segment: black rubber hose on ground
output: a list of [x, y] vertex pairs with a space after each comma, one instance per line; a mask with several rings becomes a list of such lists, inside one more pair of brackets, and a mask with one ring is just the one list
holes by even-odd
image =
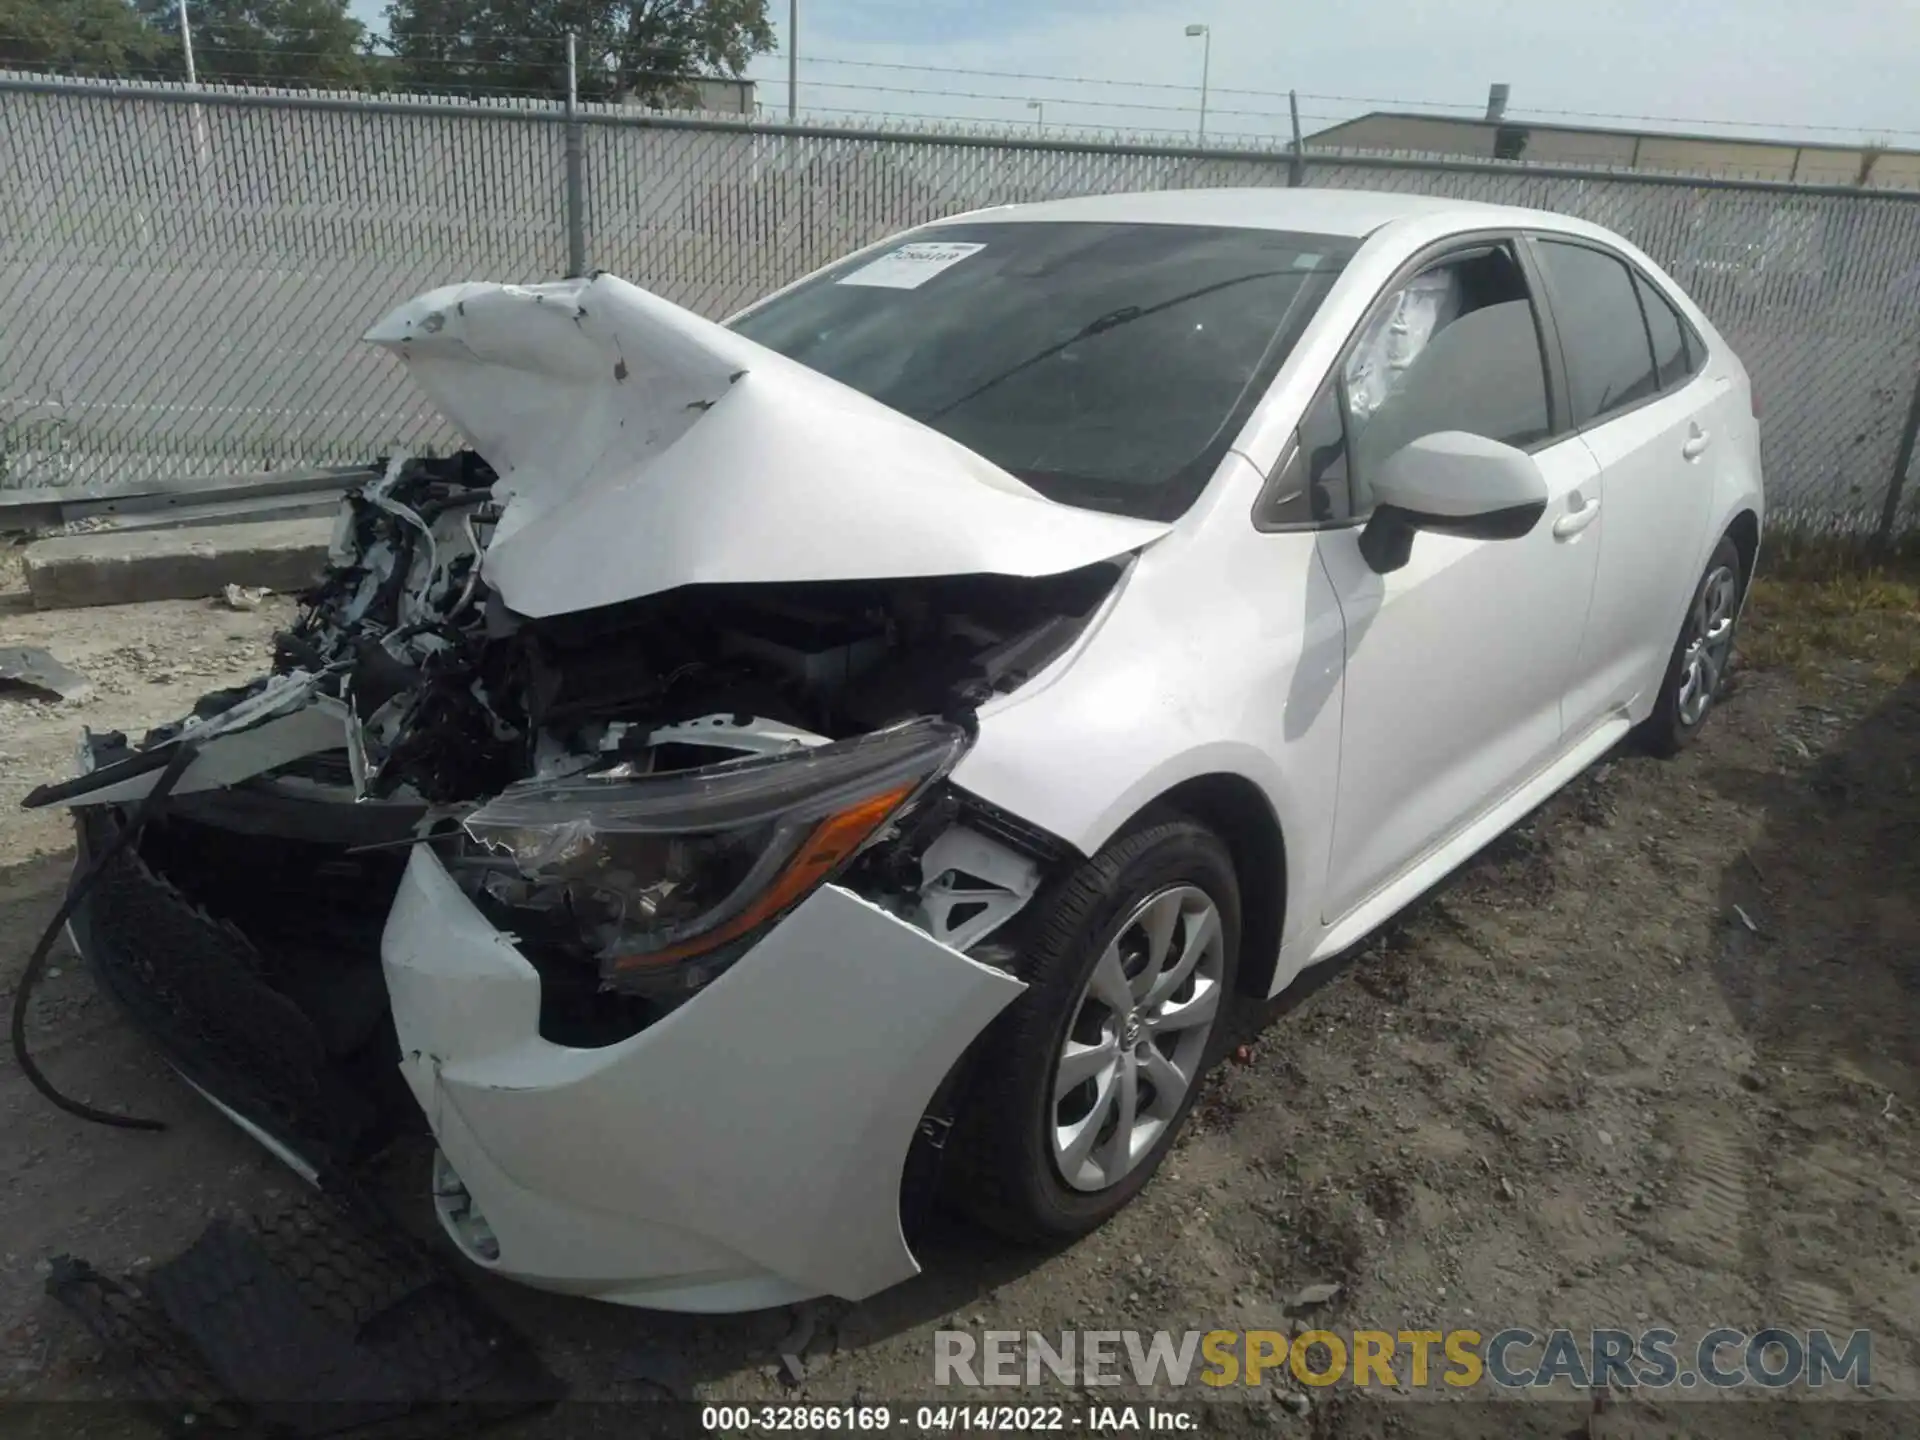
[[56, 1107], [83, 1120], [123, 1129], [162, 1131], [168, 1128], [164, 1121], [103, 1111], [62, 1094], [44, 1075], [30, 1055], [26, 1041], [26, 1020], [32, 992], [39, 982], [58, 936], [108, 865], [135, 840], [146, 824], [162, 812], [167, 797], [197, 753], [195, 746], [183, 743], [172, 755], [153, 788], [142, 798], [124, 825], [72, 883], [66, 897], [40, 937], [18, 982], [11, 1009], [10, 1038], [13, 1058], [34, 1088]]

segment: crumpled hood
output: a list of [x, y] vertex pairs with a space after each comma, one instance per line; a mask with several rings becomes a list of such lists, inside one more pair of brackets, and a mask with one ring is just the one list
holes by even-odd
[[485, 578], [515, 612], [537, 618], [630, 600], [691, 584], [885, 579], [973, 573], [1031, 576], [1061, 573], [1139, 548], [1167, 533], [1164, 524], [1076, 509], [1050, 501], [979, 455], [883, 404], [614, 276], [529, 286], [471, 283], [431, 291], [389, 314], [366, 335], [404, 360], [418, 384], [500, 476], [496, 494], [507, 506], [485, 556]]

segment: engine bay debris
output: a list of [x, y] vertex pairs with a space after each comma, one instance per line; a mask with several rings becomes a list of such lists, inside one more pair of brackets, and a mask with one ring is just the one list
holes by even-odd
[[[573, 953], [609, 988], [671, 1001], [718, 974], [729, 954], [665, 974], [703, 934], [702, 951], [741, 940], [801, 894], [798, 852], [837, 825], [832, 870], [859, 862], [862, 892], [962, 949], [977, 943], [1019, 908], [1037, 885], [1037, 861], [957, 826], [957, 807], [936, 802], [935, 786], [967, 746], [975, 707], [1020, 685], [1071, 647], [1125, 572], [1118, 560], [1042, 578], [977, 575], [874, 581], [695, 587], [575, 614], [532, 620], [511, 612], [485, 578], [486, 549], [502, 517], [492, 468], [473, 451], [442, 459], [394, 459], [344, 503], [325, 576], [276, 643], [272, 673], [253, 684], [205, 696], [190, 714], [131, 743], [120, 735], [89, 737], [83, 776], [36, 790], [27, 804], [124, 805], [144, 795], [180, 746], [196, 750], [174, 787], [177, 805], [216, 789], [375, 809], [391, 821], [382, 843], [427, 839], [442, 844], [493, 920], [540, 952]], [[840, 813], [890, 774], [889, 802], [858, 821]]]

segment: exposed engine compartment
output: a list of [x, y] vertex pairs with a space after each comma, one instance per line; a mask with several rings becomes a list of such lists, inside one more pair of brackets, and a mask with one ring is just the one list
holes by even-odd
[[[790, 876], [808, 862], [895, 914], [957, 949], [973, 950], [1028, 901], [1060, 847], [948, 786], [941, 777], [966, 746], [976, 706], [1016, 688], [1071, 648], [1125, 572], [1127, 556], [1038, 579], [983, 574], [889, 580], [687, 586], [606, 607], [534, 620], [514, 614], [484, 580], [483, 557], [503, 514], [487, 462], [468, 451], [443, 459], [398, 459], [344, 504], [325, 577], [276, 643], [273, 672], [252, 685], [203, 697], [194, 714], [128, 745], [121, 736], [94, 737], [93, 785], [157, 761], [171, 746], [253, 744], [268, 758], [238, 783], [182, 794], [139, 845], [145, 862], [188, 901], [290, 956], [321, 1012], [374, 986], [335, 987], [325, 952], [372, 954], [406, 847], [428, 840], [488, 917], [543, 974], [543, 1028], [573, 1044], [607, 1043], [649, 1023], [721, 973], [802, 890]], [[882, 820], [854, 834], [826, 801], [807, 809], [810, 763], [873, 771], [864, 795], [901, 765]], [[745, 807], [725, 824], [696, 820], [672, 829], [619, 808], [637, 780], [657, 799], [681, 775], [702, 807], [735, 792]], [[292, 760], [275, 760], [257, 737], [326, 711]], [[314, 929], [265, 897], [321, 885], [309, 907], [337, 917]], [[356, 1000], [344, 1028], [362, 1038], [372, 1015]]]
[[326, 580], [276, 647], [275, 673], [320, 673], [323, 691], [348, 704], [360, 736], [352, 770], [359, 794], [451, 805], [483, 798], [516, 781], [628, 764], [669, 770], [757, 747], [743, 741], [708, 747], [683, 734], [656, 745], [653, 732], [711, 716], [752, 717], [836, 741], [929, 714], [959, 719], [995, 694], [1011, 691], [1070, 647], [1122, 572], [1125, 561], [1110, 561], [1049, 577], [963, 576], [890, 581], [694, 586], [605, 608], [527, 622], [508, 611], [482, 580], [479, 561], [501, 512], [491, 495], [494, 473], [471, 451], [446, 459], [391, 462], [382, 481], [349, 500]]

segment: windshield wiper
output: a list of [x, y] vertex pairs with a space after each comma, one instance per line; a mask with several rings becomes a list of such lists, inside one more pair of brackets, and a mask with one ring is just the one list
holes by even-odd
[[1301, 272], [1286, 269], [1256, 272], [1216, 282], [1175, 296], [1151, 306], [1127, 305], [1108, 312], [1087, 323], [1067, 339], [1051, 346], [994, 375], [941, 408], [916, 417], [924, 421], [942, 417], [983, 393], [1085, 339], [1099, 335], [1223, 289], [1261, 279]]

